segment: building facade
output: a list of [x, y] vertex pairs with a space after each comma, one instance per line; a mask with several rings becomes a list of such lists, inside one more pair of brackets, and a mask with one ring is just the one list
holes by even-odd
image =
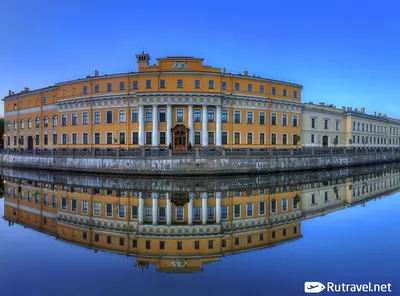
[[364, 107], [359, 111], [350, 107], [342, 107], [340, 110], [333, 105], [305, 103], [303, 108], [302, 121], [302, 143], [303, 147], [340, 147], [387, 148], [396, 148], [400, 147], [400, 120], [387, 117], [387, 115], [374, 112], [374, 115], [367, 114]]
[[138, 72], [98, 76], [98, 72], [86, 78], [59, 83], [50, 87], [31, 91], [27, 88], [21, 92], [16, 94], [10, 91], [8, 96], [4, 98], [6, 129], [5, 148], [43, 149], [50, 148], [134, 148], [142, 147], [165, 148], [171, 145], [174, 150], [186, 150], [190, 147], [225, 148], [245, 148], [296, 147], [295, 136], [301, 134], [301, 85], [257, 77], [248, 75], [247, 71], [242, 74], [227, 73], [224, 69], [203, 65], [203, 59], [188, 57], [170, 57], [158, 59], [158, 65], [149, 65], [150, 56], [144, 53], [137, 55]]

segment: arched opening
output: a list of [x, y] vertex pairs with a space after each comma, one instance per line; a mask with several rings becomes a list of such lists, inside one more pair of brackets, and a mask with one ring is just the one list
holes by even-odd
[[323, 144], [323, 148], [328, 148], [329, 144], [329, 141], [328, 136], [323, 136], [322, 140]]
[[182, 151], [186, 151], [187, 149], [187, 133], [188, 129], [184, 126], [186, 125], [176, 125], [173, 129], [173, 150]]
[[33, 150], [33, 140], [32, 136], [29, 136], [28, 139], [28, 150]]

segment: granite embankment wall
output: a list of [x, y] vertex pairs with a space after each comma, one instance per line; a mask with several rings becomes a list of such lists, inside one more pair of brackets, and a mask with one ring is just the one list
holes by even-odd
[[356, 151], [349, 151], [342, 153], [332, 153], [332, 149], [323, 153], [315, 152], [304, 155], [294, 155], [293, 151], [286, 155], [272, 155], [268, 153], [258, 153], [253, 156], [251, 152], [243, 155], [204, 155], [198, 153], [194, 155], [140, 156], [107, 156], [71, 155], [37, 155], [0, 153], [0, 165], [10, 167], [75, 172], [114, 174], [169, 175], [214, 175], [243, 174], [298, 171], [346, 167], [360, 165], [375, 164], [400, 161], [400, 149], [395, 149], [378, 151], [374, 150]]

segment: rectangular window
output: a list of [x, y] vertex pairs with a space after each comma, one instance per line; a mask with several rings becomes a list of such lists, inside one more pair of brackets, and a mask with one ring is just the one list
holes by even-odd
[[221, 139], [222, 137], [221, 141], [222, 139], [222, 145], [227, 145], [228, 143], [228, 133], [226, 132], [222, 132]]
[[159, 135], [159, 144], [164, 145], [166, 144], [166, 133], [164, 132], [160, 132]]
[[200, 88], [200, 80], [195, 80], [195, 88], [198, 89]]
[[176, 220], [179, 221], [183, 221], [184, 217], [183, 218], [184, 208], [182, 207], [176, 207]]
[[241, 144], [241, 136], [240, 132], [235, 132], [234, 135], [234, 144]]
[[266, 144], [265, 141], [265, 133], [260, 133], [259, 136], [259, 144], [261, 145], [265, 145]]
[[152, 132], [146, 132], [146, 145], [151, 145], [152, 143]]
[[78, 138], [76, 133], [72, 133], [72, 144], [76, 145], [77, 143], [78, 145]]
[[152, 122], [152, 109], [146, 109], [145, 112], [145, 118], [146, 116], [145, 121], [148, 122]]
[[223, 81], [221, 87], [222, 90], [226, 90], [226, 82]]
[[248, 92], [252, 92], [252, 84], [248, 84]]
[[271, 135], [271, 144], [273, 145], [277, 145], [277, 134], [273, 133]]
[[234, 113], [234, 123], [238, 123], [237, 124], [241, 123], [241, 111], [239, 110], [235, 110]]
[[277, 125], [277, 114], [276, 113], [272, 113], [271, 116], [271, 125]]
[[131, 218], [134, 219], [138, 219], [138, 206], [131, 206]]
[[120, 90], [124, 90], [125, 88], [125, 86], [124, 82], [120, 82]]
[[77, 125], [78, 123], [78, 117], [77, 113], [72, 113], [72, 120], [71, 124], [73, 125]]
[[214, 109], [210, 109], [209, 107], [208, 112], [208, 122], [214, 122], [215, 120], [215, 116]]
[[225, 109], [221, 111], [222, 118], [221, 119], [222, 123], [227, 123], [228, 121], [228, 110], [225, 110]]
[[37, 135], [35, 137], [35, 144], [38, 145], [39, 145], [40, 141], [40, 138], [39, 137], [41, 136]]
[[94, 202], [93, 211], [94, 211], [94, 215], [96, 216], [100, 216], [101, 207], [101, 203], [99, 202]]
[[106, 144], [111, 145], [109, 144], [113, 144], [113, 134], [111, 132], [107, 132], [109, 133], [106, 133]]
[[194, 243], [194, 248], [195, 250], [199, 250], [200, 248], [200, 241], [196, 240]]
[[118, 217], [121, 218], [125, 218], [126, 214], [126, 206], [124, 205], [119, 205], [118, 208]]
[[82, 201], [82, 212], [83, 214], [87, 214], [88, 212], [88, 201]]
[[77, 200], [72, 199], [71, 202], [71, 211], [73, 212], [77, 212]]
[[287, 90], [285, 89], [283, 89], [283, 96], [287, 96]]
[[264, 124], [266, 123], [265, 116], [265, 112], [260, 112], [259, 115], [259, 124]]
[[132, 115], [132, 123], [137, 123], [138, 121], [138, 111], [137, 109], [133, 109], [132, 112], [131, 117]]
[[208, 143], [209, 145], [213, 145], [215, 144], [214, 139], [214, 132], [208, 132]]
[[194, 210], [194, 220], [197, 221], [201, 220], [201, 209], [200, 207], [196, 207], [192, 210]]
[[182, 241], [177, 241], [177, 250], [182, 250]]
[[160, 250], [164, 250], [165, 248], [165, 241], [160, 241]]
[[111, 92], [112, 90], [112, 83], [107, 83], [107, 92]]
[[264, 93], [264, 86], [261, 85], [260, 88], [260, 93]]
[[239, 91], [240, 89], [240, 83], [239, 82], [235, 82], [235, 91]]
[[82, 142], [84, 145], [88, 145], [88, 133], [83, 133], [82, 136]]
[[57, 145], [58, 141], [57, 136], [57, 134], [53, 134], [52, 138], [53, 136], [53, 145]]
[[107, 244], [112, 244], [112, 237], [111, 236], [107, 236]]
[[312, 117], [314, 118], [311, 118], [311, 128], [315, 129], [316, 127], [316, 118]]
[[126, 123], [126, 110], [119, 110], [118, 116], [119, 118], [119, 123]]
[[249, 203], [247, 203], [246, 208], [246, 213], [247, 217], [249, 217], [253, 216], [253, 204]]
[[272, 95], [276, 95], [276, 87], [272, 87]]
[[100, 124], [100, 111], [95, 111], [94, 114], [94, 124]]
[[283, 114], [282, 117], [282, 126], [287, 126], [288, 125], [288, 121], [287, 118], [288, 118], [287, 114]]
[[158, 215], [160, 221], [165, 221], [166, 217], [166, 208], [164, 207], [159, 207], [158, 209], [159, 215], [159, 217]]
[[337, 131], [340, 130], [340, 120], [336, 120], [336, 129]]
[[151, 80], [146, 80], [146, 89], [150, 89], [152, 87], [151, 84]]
[[48, 136], [46, 133], [44, 136], [44, 145], [48, 145]]
[[199, 109], [195, 109], [194, 112], [194, 121], [197, 122], [201, 122], [201, 110]]
[[106, 123], [113, 123], [113, 111], [109, 110], [107, 110], [106, 113]]
[[150, 240], [146, 240], [145, 243], [146, 250], [147, 249], [151, 249], [151, 241]]
[[288, 200], [286, 199], [282, 199], [282, 211], [287, 211], [288, 207], [287, 209], [288, 204]]
[[221, 206], [221, 219], [228, 219], [228, 206]]
[[241, 206], [240, 204], [236, 204], [235, 206], [234, 204], [234, 218], [240, 218], [241, 216]]
[[209, 80], [209, 89], [214, 89], [214, 80]]
[[165, 80], [160, 80], [160, 88], [165, 88], [166, 87], [165, 82]]
[[99, 84], [95, 84], [95, 93], [99, 93]]
[[265, 213], [265, 202], [260, 202], [259, 205], [259, 215], [264, 215]]
[[87, 86], [83, 86], [83, 94], [87, 94], [88, 92], [88, 87]]
[[253, 144], [253, 133], [247, 133], [247, 144]]
[[277, 202], [274, 198], [271, 202], [271, 213], [275, 213], [277, 210]]
[[179, 122], [183, 122], [184, 120], [184, 110], [180, 108], [176, 110], [176, 121]]
[[138, 81], [133, 81], [133, 85], [132, 88], [134, 89], [138, 89]]
[[180, 79], [178, 79], [177, 82], [177, 88], [183, 88], [183, 81]]
[[108, 203], [106, 203], [106, 216], [108, 217], [112, 217], [113, 215], [113, 205]]
[[240, 243], [240, 238], [239, 237], [235, 237], [235, 240], [234, 238], [235, 245], [239, 245]]
[[62, 134], [62, 144], [65, 145], [67, 144], [67, 134]]
[[195, 132], [195, 144], [201, 144], [201, 132]]
[[316, 204], [316, 194], [312, 194], [311, 197], [311, 202], [312, 206], [314, 204]]
[[119, 132], [118, 134], [118, 138], [119, 144], [123, 144], [122, 145], [126, 144], [126, 136], [125, 132]]
[[297, 115], [293, 115], [292, 118], [292, 123], [293, 127], [298, 127], [298, 116]]
[[215, 207], [207, 207], [207, 219], [210, 220], [214, 220], [215, 218]]
[[159, 110], [159, 122], [166, 122], [166, 109], [163, 108]]
[[246, 119], [247, 124], [253, 124], [253, 112], [251, 111], [247, 111], [247, 121]]
[[329, 120], [328, 119], [324, 119], [324, 129], [328, 129]]
[[287, 136], [289, 135], [285, 134], [282, 134], [282, 143], [283, 145], [287, 145], [288, 143], [288, 141]]
[[213, 249], [214, 245], [214, 241], [213, 240], [209, 240], [208, 243], [208, 249]]
[[88, 117], [88, 112], [83, 112], [82, 115], [82, 123], [83, 125], [87, 125], [89, 123], [88, 120], [89, 122]]
[[293, 91], [293, 97], [296, 98], [298, 97], [297, 92], [298, 91]]
[[94, 134], [94, 144], [98, 144], [96, 145], [100, 144], [100, 134], [101, 133], [97, 132]]

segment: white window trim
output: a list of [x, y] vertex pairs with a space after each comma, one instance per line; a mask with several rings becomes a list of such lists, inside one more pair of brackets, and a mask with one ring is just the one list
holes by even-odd
[[[207, 221], [212, 221], [216, 220], [216, 207], [214, 206], [207, 206]], [[209, 219], [208, 214], [208, 208], [213, 208], [214, 210], [213, 214], [214, 212], [214, 214], [212, 219]]]
[[[202, 109], [200, 108], [194, 108], [193, 113], [193, 121], [194, 123], [198, 122], [202, 122]], [[195, 110], [200, 110], [200, 115], [199, 119], [200, 119], [199, 121], [195, 121]]]
[[[127, 209], [126, 205], [122, 204], [118, 205], [118, 212], [117, 217], [120, 219], [126, 219], [127, 213]], [[119, 210], [119, 206], [124, 206], [125, 207], [124, 216], [125, 217], [120, 217]]]
[[[93, 124], [101, 124], [101, 111], [95, 111], [94, 110], [93, 119]], [[99, 114], [99, 123], [95, 123], [96, 113], [98, 112]]]
[[[254, 111], [250, 111], [246, 110], [246, 124], [254, 124]], [[248, 116], [250, 112], [252, 116], [251, 115], [252, 120], [251, 123], [248, 123]]]
[[[185, 220], [185, 207], [181, 207], [175, 206], [175, 221], [178, 222], [184, 222]], [[182, 220], [179, 220], [177, 219], [178, 215], [178, 208], [182, 208], [183, 209]]]
[[[282, 126], [289, 126], [288, 122], [289, 116], [288, 118], [288, 114], [282, 114]], [[286, 117], [286, 125], [283, 125], [284, 121], [283, 119], [285, 115]]]
[[167, 135], [166, 130], [159, 130], [158, 135], [158, 141], [159, 145], [164, 145], [164, 144], [160, 144], [161, 140], [160, 142], [161, 137], [159, 136], [161, 136], [161, 132], [164, 132], [165, 133], [165, 145], [170, 145], [169, 144], [168, 142], [168, 144], [166, 143], [167, 141]]
[[[222, 109], [221, 112], [221, 122], [222, 124], [227, 123], [229, 123], [229, 110], [227, 109]], [[227, 114], [227, 121], [226, 122], [222, 122], [222, 115], [223, 111], [228, 111], [226, 112]]]
[[[254, 145], [254, 132], [246, 132], [246, 144], [248, 145]], [[248, 134], [252, 134], [252, 143], [250, 144], [248, 142]]]
[[[270, 145], [277, 145], [279, 144], [279, 140], [278, 133], [271, 133], [270, 136]], [[272, 135], [275, 135], [276, 141], [276, 143], [274, 144], [272, 142]]]
[[[93, 145], [100, 145], [101, 143], [101, 132], [93, 132]], [[100, 134], [99, 135], [100, 143], [99, 144], [95, 144], [96, 133]]]
[[[266, 113], [264, 112], [259, 112], [259, 124], [264, 125], [266, 125]], [[264, 123], [262, 123], [264, 124], [260, 123], [261, 119], [261, 115], [264, 115]]]
[[[202, 208], [200, 207], [193, 207], [193, 221], [201, 221], [202, 219]], [[199, 219], [196, 219], [195, 212], [195, 208], [199, 208], [200, 210], [200, 214]]]
[[[106, 110], [105, 115], [105, 123], [108, 124], [113, 124], [114, 122], [114, 114], [113, 110]], [[107, 120], [107, 112], [110, 112], [108, 111], [112, 112], [111, 115], [112, 113], [111, 119], [112, 119], [111, 123], [108, 123]]]
[[71, 199], [70, 202], [71, 212], [77, 213], [79, 208], [79, 204], [78, 200], [74, 200], [76, 201], [76, 211], [71, 210], [73, 209], [72, 204], [73, 199]]
[[[270, 124], [272, 126], [277, 126], [279, 125], [279, 121], [278, 118], [277, 113], [273, 112], [271, 113]], [[276, 125], [274, 125], [272, 124], [272, 120], [274, 116], [275, 114], [276, 121]]]
[[215, 144], [212, 144], [208, 143], [211, 145], [216, 145], [216, 132], [214, 131], [208, 131], [207, 135], [207, 139], [209, 139], [209, 134], [212, 133], [213, 135], [213, 143]]
[[[89, 213], [89, 201], [83, 200], [81, 202], [81, 213], [85, 215], [88, 215]], [[87, 209], [87, 213], [84, 213], [83, 208], [84, 210], [84, 205], [83, 207], [84, 202], [87, 202], [87, 206], [88, 204]]]
[[[266, 145], [266, 133], [264, 132], [259, 132], [259, 134], [258, 141], [259, 145]], [[261, 144], [261, 137], [262, 133], [264, 136], [264, 142], [265, 143]]]
[[[81, 133], [82, 141], [82, 145], [87, 145], [90, 143], [89, 134], [88, 132], [83, 132]], [[86, 144], [84, 142], [84, 134], [87, 134], [88, 143]]]
[[147, 135], [149, 133], [151, 133], [152, 136], [152, 131], [145, 131], [144, 136], [144, 145], [152, 145], [153, 144], [152, 141], [153, 143], [152, 138], [151, 136], [151, 143], [149, 144], [146, 143]]
[[[68, 145], [68, 134], [66, 133], [62, 133], [61, 136], [61, 145]], [[63, 142], [63, 138], [65, 134], [66, 136], [66, 143]]]
[[[253, 217], [254, 215], [254, 204], [253, 203], [246, 203], [246, 217]], [[247, 208], [248, 204], [251, 204], [252, 210], [252, 215], [248, 215], [247, 210]]]
[[[240, 131], [234, 131], [233, 134], [233, 143], [234, 141], [233, 145], [241, 145], [242, 143], [242, 136]], [[234, 142], [235, 140], [235, 134], [238, 133], [239, 133], [240, 136], [239, 141], [240, 139], [239, 143], [240, 144], [238, 144]]]
[[[288, 133], [282, 133], [282, 145], [289, 145], [289, 142]], [[283, 138], [285, 134], [286, 136], [286, 144], [284, 144]]]
[[[158, 207], [157, 210], [157, 220], [160, 221], [166, 221], [167, 215], [166, 206], [162, 206], [164, 207]], [[161, 220], [160, 217], [160, 209], [163, 208], [164, 208], [165, 212], [164, 220]]]
[[[229, 218], [229, 206], [227, 205], [222, 205], [221, 208], [221, 220], [228, 220]], [[225, 206], [227, 210], [227, 218], [222, 218], [222, 206]]]
[[[242, 122], [242, 114], [241, 110], [234, 110], [233, 115], [233, 124], [241, 124]], [[235, 122], [235, 112], [237, 111], [239, 112], [239, 116], [240, 122], [238, 123]]]
[[[104, 133], [105, 137], [105, 145], [110, 145], [114, 144], [114, 133], [109, 131], [105, 131], [105, 135]], [[107, 134], [110, 133], [111, 133], [112, 137], [112, 143], [111, 144], [107, 144]]]
[[[97, 202], [93, 202], [93, 216], [101, 216], [101, 202]], [[95, 209], [95, 204], [98, 203], [100, 205], [99, 208], [100, 210], [98, 215], [96, 214]]]
[[[299, 127], [299, 123], [298, 116], [296, 115], [292, 115], [292, 127], [297, 127]], [[294, 119], [297, 118], [297, 125], [295, 126], [294, 123]]]
[[[78, 133], [74, 132], [72, 133], [71, 134], [71, 140], [70, 144], [73, 145], [79, 145], [79, 140]], [[77, 143], [75, 144], [73, 144], [73, 135], [76, 135]]]
[[[221, 133], [221, 145], [229, 145], [229, 131], [222, 130]], [[226, 132], [227, 136], [227, 144], [222, 144], [222, 133], [223, 133]]]
[[[242, 211], [241, 207], [243, 206], [240, 204], [234, 204], [233, 207], [233, 218], [236, 219], [240, 219], [241, 217]], [[235, 214], [235, 206], [238, 205], [239, 205], [240, 210], [239, 211], [239, 217], [236, 217]]]
[[[127, 144], [127, 134], [125, 130], [121, 130], [123, 131], [118, 131], [118, 144], [125, 145]], [[125, 144], [121, 144], [120, 141], [120, 133], [124, 133], [125, 135]]]
[[[176, 122], [185, 122], [185, 117], [184, 108], [176, 108], [175, 115]], [[183, 120], [182, 121], [178, 121], [178, 110], [182, 110], [183, 118]]]
[[[82, 112], [82, 125], [88, 125], [90, 123], [89, 114], [88, 112]], [[84, 114], [87, 114], [87, 118], [88, 118], [87, 124], [85, 124], [83, 120], [84, 120]]]
[[[325, 130], [329, 130], [329, 118], [324, 118], [324, 124], [323, 129]], [[327, 120], [327, 128], [325, 128], [325, 123]]]
[[200, 144], [192, 144], [195, 145], [201, 145], [202, 143], [202, 131], [200, 130], [194, 130], [194, 142], [197, 142], [195, 140], [196, 136], [196, 132], [200, 133]]
[[[113, 218], [114, 211], [113, 210], [113, 204], [111, 203], [106, 203], [104, 204], [105, 208], [105, 217], [109, 218]], [[110, 204], [112, 209], [111, 214], [111, 216], [108, 216], [107, 213], [107, 205]]]
[[273, 211], [272, 202], [273, 201], [271, 198], [270, 205], [270, 213], [273, 214], [278, 213], [278, 201], [279, 200], [275, 199], [276, 204], [275, 211]]
[[[258, 204], [258, 214], [259, 216], [264, 215], [266, 215], [266, 211], [267, 213], [266, 208], [266, 202], [264, 201], [260, 202]], [[261, 214], [260, 207], [261, 209], [260, 204], [264, 204], [264, 214]]]
[[[132, 131], [131, 134], [130, 144], [128, 145], [139, 145], [139, 135], [139, 131]], [[134, 144], [132, 143], [133, 139], [133, 133], [136, 133], [134, 132], [138, 133], [138, 143], [136, 144]]]
[[[282, 212], [285, 212], [289, 210], [289, 207], [288, 198], [285, 198], [281, 199], [281, 208]], [[286, 200], [286, 210], [283, 209], [284, 200]]]
[[[127, 123], [127, 114], [126, 109], [119, 109], [118, 112], [118, 123]], [[123, 122], [120, 121], [120, 112], [123, 111], [125, 112], [125, 121]]]

